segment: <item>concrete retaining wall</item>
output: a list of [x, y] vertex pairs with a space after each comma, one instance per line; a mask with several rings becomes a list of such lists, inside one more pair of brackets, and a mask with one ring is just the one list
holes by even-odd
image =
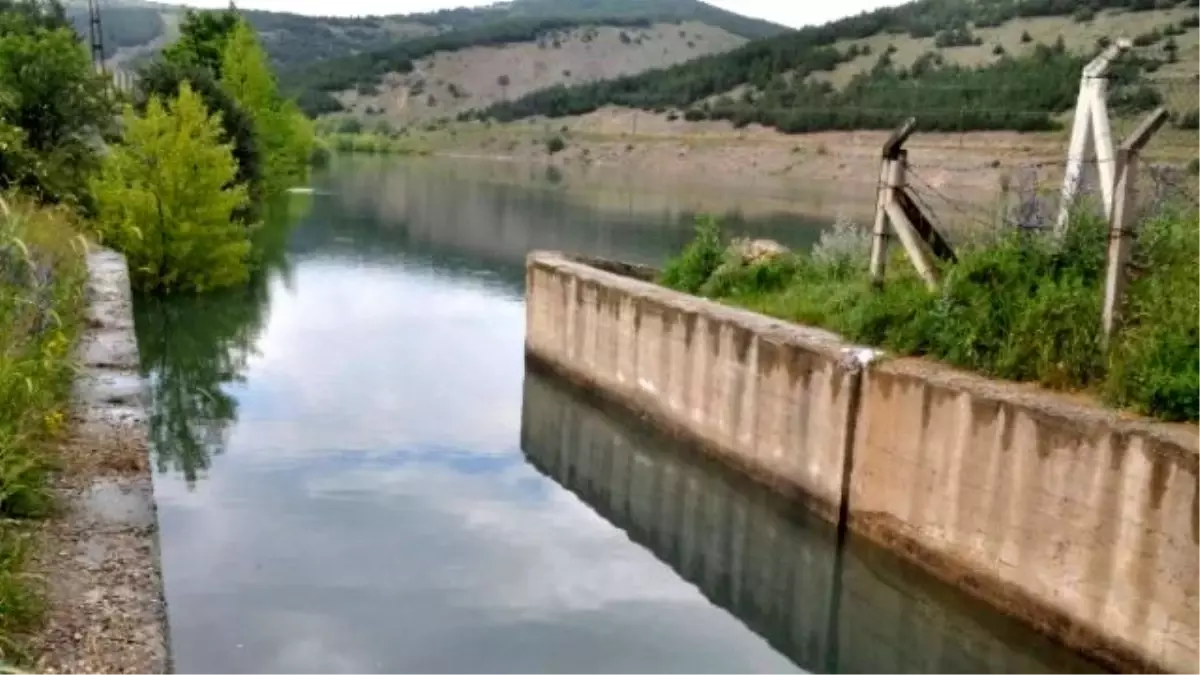
[[1197, 668], [1198, 483], [1196, 429], [1129, 418], [1034, 388], [991, 381], [914, 360], [876, 362], [864, 368], [861, 348], [842, 343], [836, 336], [676, 293], [644, 281], [646, 272], [539, 251], [527, 263], [527, 350], [531, 356], [579, 383], [591, 386], [774, 488], [806, 499], [820, 514], [884, 544], [1060, 640], [1115, 667], [1194, 672]]
[[128, 269], [124, 257], [108, 249], [89, 247], [86, 324], [77, 349], [79, 369], [72, 392], [72, 430], [53, 483], [60, 510], [47, 522], [40, 546], [39, 574], [44, 581], [46, 592], [46, 618], [35, 640], [39, 672], [125, 672], [158, 673], [171, 671], [148, 442], [146, 386], [140, 375]]

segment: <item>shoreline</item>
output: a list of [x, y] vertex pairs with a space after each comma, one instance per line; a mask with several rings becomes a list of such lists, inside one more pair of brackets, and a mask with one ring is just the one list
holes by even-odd
[[49, 482], [59, 508], [42, 526], [32, 567], [44, 582], [46, 607], [44, 621], [30, 641], [37, 671], [51, 672], [171, 672], [150, 460], [144, 384], [140, 375], [128, 271], [124, 257], [113, 251], [89, 245], [86, 326], [76, 350], [80, 368], [72, 389], [71, 431], [59, 454], [59, 466]]
[[[426, 155], [463, 160], [532, 164], [630, 181], [642, 176], [701, 190], [707, 186], [791, 196], [808, 192], [837, 200], [859, 216], [873, 214], [880, 166], [880, 151], [889, 131], [836, 131], [789, 135], [754, 124], [738, 130], [726, 122], [688, 122], [642, 111], [608, 108], [578, 117], [555, 119], [540, 118], [503, 124], [484, 122], [452, 122], [408, 129], [383, 141], [396, 154]], [[911, 186], [924, 196], [935, 216], [948, 223], [993, 221], [1004, 203], [1035, 192], [1040, 198], [1057, 199], [1066, 163], [1068, 131], [1026, 133], [1010, 132], [924, 133], [919, 130], [908, 140]], [[1147, 149], [1146, 162], [1176, 167], [1183, 171], [1195, 156], [1194, 133], [1167, 128]], [[553, 138], [563, 139], [563, 149], [551, 153], [546, 143]], [[1122, 125], [1114, 125], [1115, 142], [1120, 143]]]

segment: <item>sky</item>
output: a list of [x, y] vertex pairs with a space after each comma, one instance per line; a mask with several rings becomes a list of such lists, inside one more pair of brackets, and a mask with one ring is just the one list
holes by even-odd
[[[884, 6], [901, 4], [901, 0], [841, 0], [837, 2], [820, 2], [792, 0], [707, 0], [711, 4], [744, 15], [759, 18], [794, 27], [820, 23]], [[342, 0], [335, 2], [327, 0], [234, 0], [239, 8], [276, 11], [312, 15], [329, 15], [346, 16], [376, 14], [404, 14], [431, 11], [448, 8], [491, 4], [491, 0]], [[188, 0], [179, 4], [202, 8], [220, 8], [228, 6], [228, 0]]]

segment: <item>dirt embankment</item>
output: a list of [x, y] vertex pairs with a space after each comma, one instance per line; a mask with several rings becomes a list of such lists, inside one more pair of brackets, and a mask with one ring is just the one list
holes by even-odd
[[39, 670], [50, 672], [111, 672], [152, 673], [169, 671], [165, 608], [157, 542], [157, 524], [148, 454], [147, 418], [134, 331], [128, 272], [122, 255], [96, 248], [88, 254], [89, 281], [87, 326], [79, 347], [80, 370], [73, 389], [72, 432], [61, 454], [61, 466], [51, 482], [61, 510], [44, 525], [34, 569], [46, 585], [47, 607], [45, 624], [33, 643]]
[[[880, 169], [880, 153], [888, 132], [825, 132], [791, 136], [755, 125], [735, 130], [728, 122], [690, 122], [640, 111], [610, 108], [580, 117], [554, 120], [538, 119], [502, 125], [473, 123], [452, 125], [435, 132], [417, 132], [414, 136], [440, 154], [542, 162], [558, 166], [652, 177], [661, 180], [766, 188], [777, 185], [781, 190], [810, 187], [815, 191], [841, 194], [864, 202], [871, 211]], [[1060, 188], [1066, 157], [1067, 131], [1025, 134], [1013, 132], [927, 133], [916, 132], [907, 144], [913, 189], [930, 202], [930, 208], [951, 218], [965, 209], [979, 210], [971, 217], [979, 217], [1003, 195], [1033, 189], [1052, 194]], [[1148, 160], [1182, 166], [1195, 156], [1194, 134], [1184, 141], [1175, 130], [1164, 130], [1147, 151]], [[560, 136], [566, 145], [561, 151], [549, 153], [547, 139]]]

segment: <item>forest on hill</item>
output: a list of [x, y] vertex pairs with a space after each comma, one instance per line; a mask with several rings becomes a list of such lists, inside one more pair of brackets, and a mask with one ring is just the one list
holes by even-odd
[[[1067, 16], [1080, 23], [1092, 21], [1099, 12], [1135, 13], [1194, 7], [1197, 0], [919, 0], [905, 5], [882, 9], [750, 43], [730, 52], [704, 57], [673, 67], [605, 81], [543, 90], [481, 110], [478, 116], [506, 121], [538, 115], [555, 117], [584, 114], [609, 104], [657, 111], [678, 110], [689, 120], [716, 119], [732, 121], [737, 127], [756, 122], [788, 133], [833, 129], [892, 128], [919, 109], [922, 128], [930, 130], [1049, 129], [1057, 125], [1056, 116], [1073, 105], [1081, 67], [1107, 43], [1102, 39], [1085, 52], [1067, 50], [1061, 38], [1015, 57], [997, 45], [992, 61], [967, 66], [946, 58], [947, 50], [980, 43], [973, 30], [1038, 17]], [[1139, 76], [1177, 58], [1179, 46], [1174, 39], [1196, 28], [1197, 16], [1192, 13], [1174, 25], [1133, 38], [1142, 51], [1124, 60], [1113, 74], [1112, 103], [1118, 112], [1135, 113], [1160, 104], [1162, 91]], [[907, 36], [932, 39], [931, 49], [909, 66], [895, 64], [892, 46], [873, 54], [858, 45], [840, 48], [837, 44], [880, 35]], [[819, 76], [863, 56], [874, 59], [873, 67], [854, 76], [845, 86], [836, 87]], [[1194, 104], [1177, 119], [1194, 121]]]

